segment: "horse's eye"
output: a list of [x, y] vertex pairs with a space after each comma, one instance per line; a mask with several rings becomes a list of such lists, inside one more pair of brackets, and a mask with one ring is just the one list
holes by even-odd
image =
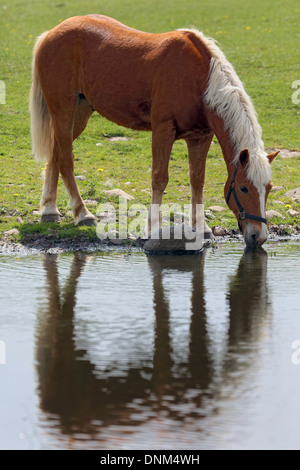
[[238, 189], [240, 189], [240, 191], [246, 194], [248, 193], [248, 191], [247, 187], [243, 186], [242, 186]]

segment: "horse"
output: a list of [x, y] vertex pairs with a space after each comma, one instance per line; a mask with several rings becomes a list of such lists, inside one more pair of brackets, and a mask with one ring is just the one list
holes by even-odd
[[[248, 247], [261, 246], [267, 238], [266, 200], [272, 186], [270, 165], [278, 153], [266, 154], [262, 138], [262, 131], [253, 105], [234, 69], [215, 42], [196, 29], [185, 29], [155, 34], [136, 30], [102, 14], [71, 17], [37, 38], [33, 52], [32, 73], [32, 84], [30, 96], [31, 130], [34, 155], [38, 161], [47, 161], [41, 205], [43, 221], [59, 220], [60, 216], [56, 203], [58, 178], [60, 173], [68, 193], [75, 220], [80, 225], [95, 224], [95, 216], [89, 212], [82, 199], [74, 175], [74, 159], [72, 143], [83, 132], [94, 110], [116, 124], [132, 129], [152, 132], [152, 198], [148, 217], [149, 231], [159, 224], [153, 208], [160, 207], [168, 181], [168, 165], [173, 142], [183, 138], [187, 144], [189, 173], [191, 192], [191, 226], [196, 226], [198, 205], [203, 203], [203, 193], [206, 158], [213, 136], [217, 137], [225, 160], [228, 176], [225, 186], [225, 197], [228, 205], [235, 215]], [[205, 236], [209, 237], [212, 231], [205, 224]]]

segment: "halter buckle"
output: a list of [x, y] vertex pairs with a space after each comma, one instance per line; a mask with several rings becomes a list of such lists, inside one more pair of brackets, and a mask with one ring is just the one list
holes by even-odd
[[241, 210], [239, 214], [239, 219], [241, 220], [245, 220], [246, 218], [246, 212], [243, 210]]

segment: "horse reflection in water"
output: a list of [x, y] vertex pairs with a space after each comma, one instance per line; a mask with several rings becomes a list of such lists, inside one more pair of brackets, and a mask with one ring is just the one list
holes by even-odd
[[[48, 304], [39, 310], [36, 353], [39, 385], [40, 405], [46, 420], [56, 419], [60, 433], [72, 437], [79, 433], [87, 440], [111, 441], [112, 437], [107, 437], [105, 429], [112, 425], [122, 427], [124, 436], [133, 432], [132, 426], [138, 426], [159, 418], [161, 411], [168, 414], [170, 419], [178, 422], [205, 417], [210, 411], [205, 409], [209, 400], [213, 405], [225, 385], [235, 386], [237, 380], [247, 380], [247, 372], [255, 360], [252, 354], [254, 344], [258, 347], [270, 319], [270, 311], [267, 292], [267, 254], [262, 250], [255, 252], [245, 252], [234, 277], [229, 282], [227, 296], [229, 307], [229, 323], [221, 368], [217, 366], [218, 360], [212, 344], [214, 340], [212, 333], [208, 331], [207, 309], [205, 299], [204, 275], [206, 251], [196, 256], [172, 257], [148, 256], [153, 280], [155, 323], [154, 351], [148, 352], [152, 357], [152, 369], [139, 364], [139, 358], [126, 370], [126, 376], [118, 377], [114, 374], [102, 376], [88, 359], [88, 351], [75, 348], [75, 318], [76, 292], [78, 281], [89, 259], [88, 255], [74, 254], [69, 277], [64, 290], [59, 289], [58, 256], [46, 254], [44, 261], [47, 282]], [[191, 314], [187, 361], [180, 363], [174, 359], [174, 345], [170, 325], [171, 308], [164, 286], [165, 274], [179, 276], [183, 273], [192, 273]], [[137, 412], [141, 414], [138, 420], [133, 416]], [[241, 364], [241, 355], [244, 359]]]

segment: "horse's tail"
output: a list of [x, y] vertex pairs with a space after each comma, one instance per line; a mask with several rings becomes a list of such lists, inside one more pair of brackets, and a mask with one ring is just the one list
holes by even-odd
[[31, 118], [32, 151], [37, 161], [42, 161], [47, 162], [51, 157], [53, 150], [54, 136], [53, 127], [50, 114], [45, 99], [40, 83], [36, 62], [36, 54], [39, 47], [47, 32], [45, 32], [37, 38], [33, 52], [32, 71], [32, 85], [30, 95], [30, 102], [29, 106]]

